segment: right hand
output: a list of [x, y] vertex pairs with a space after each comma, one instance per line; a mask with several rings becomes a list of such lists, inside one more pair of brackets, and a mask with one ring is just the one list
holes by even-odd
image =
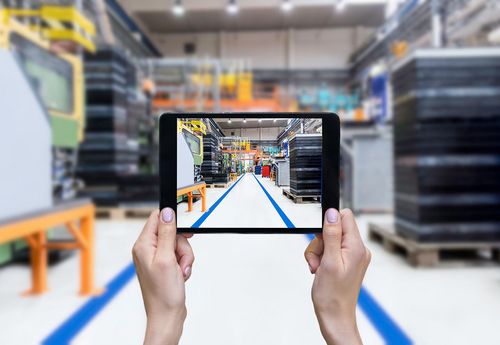
[[371, 258], [370, 252], [364, 245], [352, 212], [348, 209], [344, 209], [340, 213], [334, 209], [328, 209], [326, 213], [322, 235], [318, 235], [307, 247], [304, 254], [311, 271], [315, 276], [312, 291], [312, 296], [315, 312], [324, 338], [329, 345], [348, 344], [362, 344], [356, 322], [356, 305], [363, 278]]

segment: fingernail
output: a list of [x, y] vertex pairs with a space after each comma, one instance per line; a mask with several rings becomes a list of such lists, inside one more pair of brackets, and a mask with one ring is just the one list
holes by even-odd
[[189, 266], [187, 266], [184, 270], [184, 276], [186, 279], [189, 275], [191, 271], [191, 267]]
[[326, 214], [326, 218], [329, 223], [336, 223], [338, 220], [338, 212], [336, 209], [332, 208], [331, 208], [327, 210]]
[[166, 223], [168, 223], [172, 222], [173, 218], [173, 214], [174, 214], [172, 209], [170, 208], [166, 208], [164, 209], [163, 209], [161, 213], [162, 213], [162, 221]]
[[311, 274], [313, 273], [313, 269], [312, 269], [311, 265], [308, 264]]

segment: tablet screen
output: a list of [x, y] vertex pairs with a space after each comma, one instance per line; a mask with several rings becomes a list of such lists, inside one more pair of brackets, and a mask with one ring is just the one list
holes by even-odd
[[273, 118], [269, 117], [233, 118], [177, 118], [177, 219], [178, 227], [193, 228], [320, 228], [322, 223], [322, 209], [321, 205], [322, 185], [322, 118]]

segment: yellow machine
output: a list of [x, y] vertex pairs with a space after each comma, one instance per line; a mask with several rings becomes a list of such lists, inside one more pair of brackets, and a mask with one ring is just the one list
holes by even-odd
[[[67, 28], [62, 24], [73, 20], [85, 28], [84, 32], [91, 36], [95, 34], [94, 25], [72, 7], [50, 6], [43, 6], [38, 10], [10, 9], [0, 9], [0, 49], [6, 49], [16, 54], [23, 66], [28, 76], [33, 80], [38, 92], [50, 115], [53, 131], [53, 141], [54, 147], [67, 148], [76, 148], [79, 142], [83, 141], [84, 119], [84, 85], [82, 61], [79, 57], [68, 53], [58, 54], [51, 51], [51, 44], [65, 40], [81, 46], [91, 51], [95, 50], [93, 43], [79, 30]], [[19, 18], [30, 18], [38, 16], [42, 23], [51, 23], [51, 28], [44, 25], [27, 25], [21, 22]], [[61, 20], [60, 26], [56, 25], [57, 19]]]
[[178, 133], [184, 134], [184, 136], [193, 156], [194, 162], [195, 165], [200, 166], [203, 162], [203, 139], [202, 135], [206, 134], [206, 125], [199, 120], [185, 120], [183, 121], [178, 121]]

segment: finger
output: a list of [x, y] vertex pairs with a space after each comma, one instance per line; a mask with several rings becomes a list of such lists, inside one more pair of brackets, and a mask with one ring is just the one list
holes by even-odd
[[151, 261], [154, 256], [156, 249], [157, 241], [156, 234], [158, 223], [158, 215], [159, 211], [155, 209], [150, 215], [142, 231], [134, 245], [133, 250], [133, 254], [134, 260], [145, 261], [143, 260]]
[[304, 253], [305, 258], [309, 266], [310, 271], [314, 274], [317, 270], [320, 264], [322, 255], [323, 255], [324, 245], [323, 240], [318, 236], [313, 239], [309, 244]]
[[343, 235], [342, 246], [348, 248], [348, 247], [357, 246], [363, 245], [362, 239], [352, 211], [349, 209], [344, 209], [340, 211]]
[[176, 224], [175, 215], [174, 211], [170, 208], [164, 208], [161, 212], [159, 216], [158, 229], [157, 227], [158, 240], [156, 256], [164, 259], [175, 255], [176, 237]]
[[195, 258], [193, 253], [192, 248], [187, 239], [183, 236], [177, 236], [176, 254], [178, 258], [178, 262], [183, 274], [185, 280], [189, 279], [192, 271], [192, 267]]
[[181, 235], [186, 238], [190, 238], [193, 237], [194, 234], [192, 233], [182, 233]]
[[338, 262], [341, 258], [342, 226], [340, 219], [340, 214], [335, 208], [331, 208], [326, 211], [325, 216], [323, 230], [324, 254], [324, 258], [328, 261]]
[[155, 243], [156, 245], [156, 232], [158, 224], [158, 218], [159, 210], [155, 210], [153, 211], [152, 211], [144, 227], [139, 236], [138, 240], [145, 241], [149, 243]]

